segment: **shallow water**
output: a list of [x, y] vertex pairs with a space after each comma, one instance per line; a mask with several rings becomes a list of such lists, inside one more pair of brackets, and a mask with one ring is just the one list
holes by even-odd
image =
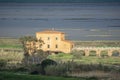
[[67, 39], [78, 40], [120, 40], [120, 4], [107, 4], [89, 3], [91, 4], [85, 3], [53, 3], [43, 3], [45, 4], [39, 3], [38, 4], [32, 3], [26, 3], [2, 4], [1, 2], [0, 7], [0, 37], [19, 37], [25, 35], [35, 35], [35, 32], [47, 29], [50, 29], [55, 28], [55, 30], [63, 31], [63, 32], [67, 33], [66, 37]]

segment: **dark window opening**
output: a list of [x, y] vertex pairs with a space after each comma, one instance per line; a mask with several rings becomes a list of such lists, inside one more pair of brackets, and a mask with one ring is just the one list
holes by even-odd
[[49, 36], [48, 39], [49, 40], [50, 40]]
[[46, 46], [49, 48], [50, 48], [50, 45]]
[[58, 40], [58, 37], [56, 37], [56, 40]]
[[55, 45], [56, 48], [58, 48], [58, 45]]

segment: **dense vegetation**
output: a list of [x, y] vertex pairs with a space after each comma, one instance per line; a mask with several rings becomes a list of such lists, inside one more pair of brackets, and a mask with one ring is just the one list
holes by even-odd
[[15, 73], [17, 74], [13, 73], [1, 72], [0, 73], [0, 80], [87, 80], [83, 78], [79, 79], [75, 78], [69, 78], [57, 77], [49, 76], [35, 75], [21, 74]]
[[[16, 61], [16, 57], [11, 56], [11, 59], [7, 60], [9, 61], [6, 61], [7, 59], [8, 58], [4, 59], [1, 57], [0, 58], [0, 72], [9, 71], [9, 72], [13, 72], [17, 74], [27, 74], [27, 75], [24, 76], [28, 76], [28, 74], [36, 75], [40, 74], [39, 75], [58, 76], [66, 77], [70, 76], [77, 77], [82, 77], [83, 80], [87, 80], [87, 78], [89, 78], [88, 80], [99, 80], [99, 78], [104, 80], [108, 80], [113, 78], [113, 80], [118, 80], [120, 79], [119, 75], [120, 75], [120, 61], [119, 57], [111, 57], [99, 58], [94, 56], [86, 57], [85, 56], [77, 57], [75, 55], [69, 54], [59, 53], [61, 54], [50, 55], [47, 57], [43, 57], [42, 59], [43, 59], [41, 63], [41, 59], [38, 62], [38, 58], [44, 56], [42, 55], [38, 56], [38, 55], [31, 56], [27, 56], [22, 58], [22, 63], [11, 63], [9, 62]], [[5, 75], [1, 76], [2, 77]], [[40, 54], [42, 54], [41, 52]], [[5, 56], [3, 57], [5, 58]], [[1, 74], [3, 74], [2, 72]], [[7, 74], [6, 76], [8, 76]]]

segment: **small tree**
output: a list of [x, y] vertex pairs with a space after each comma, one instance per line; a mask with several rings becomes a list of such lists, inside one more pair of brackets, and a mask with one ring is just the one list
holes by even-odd
[[32, 54], [36, 52], [37, 50], [36, 44], [39, 45], [40, 48], [44, 43], [41, 39], [36, 39], [35, 37], [31, 36], [25, 36], [23, 37], [22, 37], [19, 39], [23, 46], [24, 54], [27, 55], [25, 54], [29, 55], [27, 54]]
[[73, 58], [76, 59], [81, 59], [83, 54], [81, 51], [73, 50], [75, 51], [72, 51]]
[[25, 56], [23, 60], [23, 63], [26, 68], [32, 73], [30, 74], [43, 74], [44, 72], [42, 65], [41, 67], [41, 62], [46, 59], [47, 59], [47, 57], [49, 54], [48, 53], [43, 51], [44, 50], [37, 50], [36, 53], [35, 53], [31, 55]]
[[49, 54], [48, 53], [43, 51], [44, 50], [37, 50], [36, 53], [35, 53], [31, 55], [25, 56], [23, 60], [24, 63], [27, 64], [39, 64], [44, 60], [46, 59]]

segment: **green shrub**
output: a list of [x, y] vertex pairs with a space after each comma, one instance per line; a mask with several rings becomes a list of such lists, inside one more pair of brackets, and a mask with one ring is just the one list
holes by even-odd
[[96, 52], [94, 51], [90, 51], [89, 57], [90, 56], [96, 56]]
[[41, 62], [41, 66], [44, 68], [48, 66], [49, 65], [56, 65], [58, 64], [54, 61], [50, 59], [46, 59]]
[[60, 53], [56, 55], [59, 57], [64, 57], [65, 53]]
[[43, 72], [43, 70], [41, 64], [36, 64], [28, 66], [30, 74], [42, 74]]
[[98, 78], [93, 76], [93, 77], [88, 78], [85, 80], [98, 80]]
[[106, 51], [102, 51], [100, 55], [101, 55], [101, 57], [105, 58], [103, 57], [108, 56], [108, 53]]
[[66, 65], [63, 65], [59, 64], [57, 65], [51, 65], [46, 67], [45, 69], [46, 75], [59, 76], [66, 76], [67, 72], [67, 68]]
[[42, 74], [45, 75], [46, 73], [45, 68], [50, 65], [56, 65], [58, 64], [54, 61], [50, 59], [45, 59], [47, 60], [43, 60], [41, 63], [42, 70]]
[[44, 68], [50, 65], [57, 65], [57, 63], [55, 61], [48, 59], [44, 60], [40, 63], [42, 64], [32, 64], [27, 66], [27, 67], [29, 70], [30, 74], [41, 74], [45, 75], [45, 73], [46, 73], [44, 69], [46, 69]]
[[25, 67], [21, 67], [14, 70], [17, 72], [27, 72], [29, 70]]
[[73, 50], [71, 54], [73, 55], [73, 58], [80, 59], [81, 59], [84, 54], [84, 52], [75, 50], [74, 51]]
[[36, 64], [40, 64], [42, 61], [46, 59], [49, 54], [48, 53], [43, 51], [44, 50], [38, 50], [37, 52], [31, 55], [25, 55], [24, 59], [23, 60], [23, 64], [28, 65]]
[[6, 66], [7, 62], [8, 61], [2, 60], [0, 60], [0, 70], [1, 70]]

